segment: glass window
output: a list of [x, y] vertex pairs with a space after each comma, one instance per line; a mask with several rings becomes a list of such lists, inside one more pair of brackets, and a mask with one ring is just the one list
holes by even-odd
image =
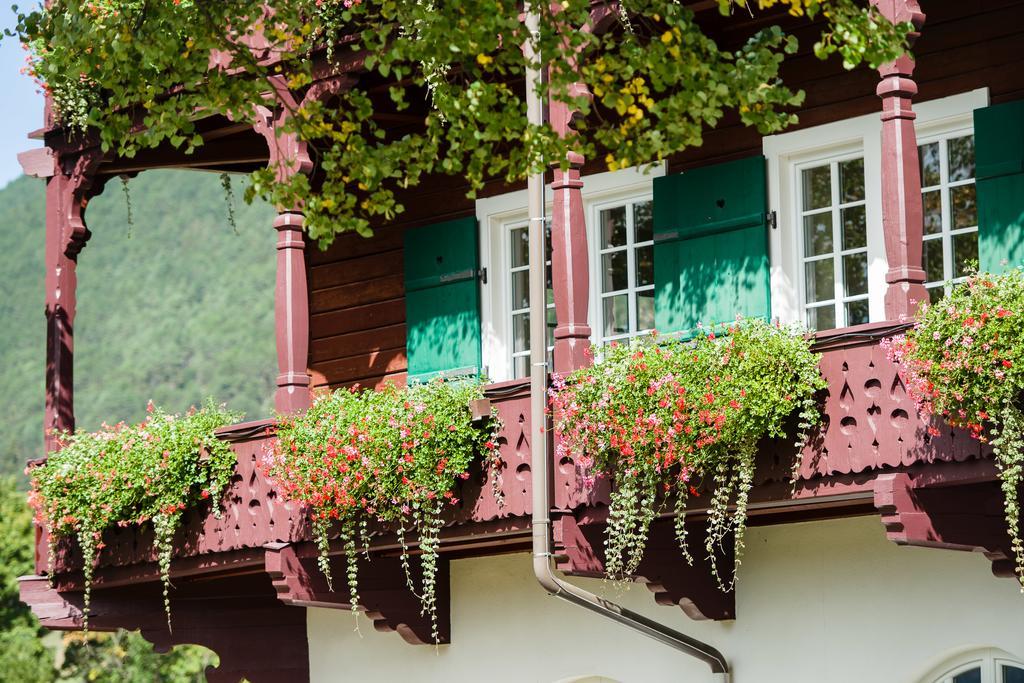
[[[508, 274], [511, 300], [509, 308], [511, 336], [511, 354], [513, 378], [528, 377], [530, 363], [529, 258], [528, 224], [515, 224], [508, 229], [509, 249], [510, 258]], [[547, 227], [547, 245], [546, 277], [548, 361], [550, 365], [554, 339], [555, 315], [551, 275], [551, 266], [550, 227]]]
[[974, 136], [960, 134], [941, 138], [919, 146], [922, 184], [924, 223], [922, 261], [930, 297], [933, 302], [942, 297], [952, 284], [965, 278], [969, 265], [978, 260], [978, 232], [975, 187]]
[[1004, 652], [992, 648], [969, 653], [941, 666], [924, 679], [921, 683], [1024, 683], [1024, 665], [1009, 658]]
[[599, 293], [599, 305], [596, 313], [595, 340], [598, 345], [617, 340], [623, 340], [650, 332], [654, 326], [654, 288], [652, 202], [648, 198], [599, 209], [597, 213], [598, 261], [596, 278], [592, 278]]
[[799, 217], [803, 240], [802, 260], [805, 319], [810, 328], [822, 330], [869, 322], [867, 230], [865, 182], [863, 157], [807, 165], [799, 170]]

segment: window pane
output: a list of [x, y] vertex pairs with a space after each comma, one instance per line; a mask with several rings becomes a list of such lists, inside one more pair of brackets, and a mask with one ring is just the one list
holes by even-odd
[[628, 333], [629, 329], [628, 308], [628, 295], [618, 295], [603, 299], [604, 327], [604, 337]]
[[635, 278], [637, 287], [655, 283], [654, 282], [653, 246], [637, 248], [635, 252], [636, 270]]
[[526, 377], [529, 373], [529, 356], [518, 356], [513, 359], [514, 367], [514, 376], [518, 378], [521, 377]]
[[806, 302], [811, 303], [833, 299], [835, 294], [834, 285], [834, 262], [832, 258], [806, 263]]
[[511, 263], [512, 267], [516, 267], [528, 265], [529, 261], [529, 254], [528, 229], [524, 227], [512, 229], [510, 232], [511, 240]]
[[981, 683], [981, 668], [979, 667], [959, 674], [953, 677], [953, 683]]
[[949, 181], [952, 182], [969, 179], [975, 177], [974, 146], [974, 138], [973, 135], [948, 140]]
[[622, 290], [628, 288], [627, 261], [627, 250], [620, 251], [602, 255], [602, 292], [608, 292]]
[[953, 229], [977, 226], [977, 214], [974, 184], [950, 188], [951, 213]]
[[617, 246], [621, 246], [626, 244], [626, 207], [622, 206], [600, 211], [601, 237], [601, 248], [607, 248]]
[[805, 251], [805, 256], [821, 255], [833, 252], [832, 212], [804, 217]]
[[512, 306], [513, 310], [518, 309], [528, 308], [529, 304], [529, 270], [524, 270], [515, 272], [511, 274], [512, 282]]
[[919, 146], [922, 187], [927, 187], [939, 185], [941, 181], [940, 168], [940, 154], [938, 141]]
[[815, 330], [826, 330], [835, 328], [835, 310], [833, 306], [830, 305], [816, 308], [808, 309], [808, 327]]
[[863, 252], [852, 254], [843, 257], [844, 281], [846, 292], [846, 296], [852, 296], [868, 293], [867, 264], [867, 254]]
[[945, 288], [943, 284], [929, 286], [927, 290], [929, 297], [930, 304], [936, 304], [945, 294]]
[[843, 249], [852, 249], [866, 246], [866, 215], [864, 206], [842, 209], [843, 229]]
[[864, 172], [863, 159], [855, 159], [839, 163], [840, 177], [841, 203], [845, 203], [859, 201], [865, 199], [864, 182]]
[[1001, 665], [1002, 679], [1002, 683], [1024, 683], [1024, 669], [1011, 665]]
[[634, 214], [635, 240], [637, 242], [649, 241], [653, 239], [652, 201], [646, 201], [635, 204], [633, 208]]
[[926, 275], [926, 282], [943, 282], [945, 279], [943, 263], [944, 262], [943, 247], [943, 241], [940, 237], [935, 239], [928, 239], [923, 242], [922, 265]]
[[860, 300], [852, 302], [847, 302], [846, 307], [847, 326], [852, 326], [869, 322], [869, 304], [867, 300]]
[[942, 213], [941, 190], [936, 190], [924, 193], [923, 197], [924, 229], [924, 234], [939, 234], [942, 230]]
[[520, 313], [512, 316], [513, 340], [513, 352], [525, 351], [529, 349], [529, 313]]
[[953, 236], [954, 277], [959, 277], [967, 275], [969, 266], [972, 264], [976, 265], [978, 260], [978, 232], [971, 232]]
[[647, 290], [636, 294], [637, 326], [638, 330], [644, 330], [653, 329], [655, 325], [654, 298], [654, 290]]
[[827, 207], [831, 205], [831, 168], [829, 164], [815, 168], [807, 169], [802, 172], [803, 192], [803, 210], [808, 210]]

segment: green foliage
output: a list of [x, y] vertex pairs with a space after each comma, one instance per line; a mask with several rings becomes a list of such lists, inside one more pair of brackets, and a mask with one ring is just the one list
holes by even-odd
[[[88, 207], [88, 223], [94, 235], [80, 257], [76, 335], [76, 414], [79, 426], [96, 429], [102, 421], [141, 421], [148, 397], [165, 405], [190, 405], [213, 393], [253, 415], [270, 415], [275, 371], [273, 312], [275, 253], [272, 209], [262, 204], [238, 208], [238, 236], [225, 224], [224, 191], [209, 174], [153, 170], [130, 181], [136, 230], [126, 241], [126, 207], [117, 178]], [[196, 681], [217, 657], [202, 647], [181, 645], [162, 655], [136, 633], [51, 636], [44, 639], [36, 621], [18, 599], [16, 576], [33, 574], [33, 529], [25, 496], [10, 480], [0, 480], [0, 659], [1, 679], [15, 681], [122, 681], [134, 683]], [[5, 370], [0, 374], [0, 405], [6, 418], [0, 437], [0, 475], [21, 475], [26, 460], [41, 457], [45, 331], [43, 300], [44, 182], [23, 176], [0, 190], [0, 232], [6, 239], [0, 262], [5, 296], [0, 297], [0, 356]]]
[[[75, 390], [77, 426], [96, 430], [102, 422], [141, 421], [148, 398], [161, 405], [187, 406], [200, 403], [205, 396], [216, 396], [251, 416], [270, 416], [276, 368], [274, 337], [275, 237], [272, 210], [264, 204], [237, 207], [238, 235], [233, 234], [225, 219], [224, 192], [214, 175], [181, 171], [151, 171], [130, 180], [135, 227], [131, 239], [126, 239], [126, 208], [117, 178], [110, 180], [104, 193], [90, 202], [86, 218], [93, 235], [78, 259], [78, 310], [75, 322]], [[45, 213], [44, 182], [31, 178], [20, 178], [0, 190], [0, 231], [5, 243], [0, 259], [4, 296], [0, 298], [0, 355], [4, 370], [0, 374], [0, 407], [6, 419], [0, 434], [0, 475], [21, 474], [25, 461], [43, 456], [42, 425], [45, 368], [44, 265]]]
[[[539, 32], [529, 35], [520, 19], [521, 3], [511, 0], [294, 0], [267, 3], [263, 0], [147, 2], [140, 0], [56, 0], [19, 17], [18, 35], [32, 49], [34, 74], [52, 98], [68, 131], [94, 129], [104, 148], [126, 157], [164, 142], [189, 153], [204, 142], [196, 129], [196, 111], [242, 119], [252, 116], [252, 104], [285, 89], [301, 95], [325, 49], [331, 64], [361, 52], [365, 68], [364, 83], [338, 93], [329, 107], [316, 100], [296, 108], [286, 97], [276, 103], [291, 110], [286, 129], [312, 144], [322, 182], [314, 193], [305, 174], [290, 175], [277, 168], [256, 171], [246, 198], [262, 197], [279, 206], [303, 206], [310, 235], [325, 245], [343, 230], [369, 234], [371, 221], [402, 212], [395, 192], [435, 173], [464, 177], [475, 194], [489, 177], [516, 180], [566, 160], [568, 152], [603, 156], [610, 169], [652, 162], [701, 143], [704, 128], [715, 126], [729, 110], [764, 133], [776, 132], [796, 120], [790, 109], [804, 97], [781, 83], [779, 69], [784, 56], [797, 50], [796, 40], [771, 22], [736, 50], [725, 50], [703, 32], [692, 11], [674, 0], [628, 0], [611, 30], [600, 33], [578, 29], [590, 23], [591, 0], [530, 4], [539, 17]], [[815, 49], [820, 58], [838, 52], [849, 69], [865, 60], [873, 66], [905, 52], [909, 24], [893, 25], [855, 0], [783, 0], [793, 13], [823, 16], [826, 25]], [[580, 112], [576, 134], [527, 123], [522, 81], [526, 72], [523, 45], [551, 66], [541, 92]], [[780, 0], [720, 0], [721, 10], [769, 8]], [[398, 114], [409, 123], [396, 131], [384, 125]]]
[[171, 683], [206, 683], [205, 671], [207, 666], [217, 665], [217, 656], [208, 649], [195, 645], [178, 646], [163, 654], [155, 653], [151, 645], [134, 632], [119, 631], [114, 633], [88, 634], [73, 632], [66, 634], [63, 641], [63, 664], [58, 680], [79, 683], [153, 683], [157, 681]]
[[893, 338], [887, 345], [890, 356], [899, 364], [901, 376], [923, 415], [940, 415], [952, 425], [966, 429], [977, 439], [992, 444], [1000, 474], [1005, 502], [1005, 514], [1016, 562], [1015, 570], [1024, 590], [1024, 544], [1021, 539], [1019, 489], [1024, 477], [1024, 351], [1024, 272], [1017, 267], [1000, 275], [977, 273], [956, 286], [948, 296], [933, 305], [925, 305], [917, 323], [904, 335]]
[[30, 501], [36, 511], [36, 521], [50, 529], [50, 576], [53, 572], [56, 538], [69, 535], [76, 539], [83, 555], [84, 597], [84, 628], [88, 630], [89, 599], [96, 554], [102, 547], [102, 532], [113, 527], [151, 522], [164, 591], [165, 608], [170, 626], [169, 577], [173, 537], [180, 524], [182, 511], [212, 497], [215, 515], [234, 468], [235, 458], [227, 443], [215, 437], [215, 429], [236, 422], [241, 417], [209, 402], [204, 408], [179, 417], [149, 406], [150, 414], [146, 421], [132, 427], [122, 423], [93, 432], [80, 431], [60, 435], [61, 448], [32, 470]]
[[419, 595], [424, 609], [432, 617], [435, 640], [437, 636], [435, 583], [441, 516], [445, 508], [459, 503], [453, 488], [459, 479], [466, 479], [475, 453], [484, 453], [490, 466], [497, 464], [496, 433], [500, 426], [495, 413], [488, 428], [482, 430], [471, 423], [470, 401], [482, 398], [482, 383], [475, 381], [437, 381], [400, 388], [389, 384], [378, 390], [341, 390], [319, 397], [303, 416], [286, 421], [279, 427], [277, 448], [262, 465], [265, 472], [287, 499], [302, 502], [311, 508], [315, 540], [320, 550], [320, 567], [331, 583], [328, 536], [333, 523], [337, 526], [347, 562], [347, 576], [353, 612], [358, 604], [358, 549], [368, 543], [368, 522], [373, 521], [395, 526], [403, 547], [402, 560], [410, 590], [417, 591], [409, 570], [406, 533], [413, 530], [417, 535], [423, 574]]
[[714, 483], [708, 518], [706, 547], [720, 585], [727, 589], [714, 560], [729, 532], [734, 534], [737, 567], [742, 553], [748, 495], [752, 485], [757, 444], [762, 438], [784, 436], [789, 416], [800, 415], [798, 445], [803, 445], [805, 432], [819, 421], [815, 393], [826, 385], [818, 370], [818, 358], [799, 328], [774, 326], [759, 319], [746, 319], [728, 326], [722, 338], [709, 331], [688, 342], [645, 337], [628, 344], [605, 347], [600, 361], [554, 384], [550, 399], [559, 456], [574, 454], [583, 471], [596, 470], [609, 475], [613, 484], [606, 540], [606, 569], [611, 577], [634, 575], [642, 559], [651, 523], [671, 498], [675, 507], [677, 536], [686, 559], [693, 563], [685, 542], [685, 512], [688, 496], [703, 484]]

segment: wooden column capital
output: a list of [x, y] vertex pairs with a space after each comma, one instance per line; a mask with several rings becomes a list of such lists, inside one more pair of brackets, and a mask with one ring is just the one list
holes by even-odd
[[[882, 215], [888, 270], [886, 275], [885, 314], [888, 320], [908, 319], [915, 315], [920, 304], [929, 299], [924, 283], [926, 276], [922, 266], [923, 210], [918, 149], [914, 124], [916, 115], [912, 108], [912, 100], [919, 90], [912, 78], [915, 62], [909, 54], [899, 58], [878, 68], [881, 80], [875, 91], [882, 100]], [[911, 22], [916, 30], [910, 35], [911, 43], [919, 35], [918, 31], [925, 19], [917, 0], [870, 0], [883, 16], [893, 22]]]

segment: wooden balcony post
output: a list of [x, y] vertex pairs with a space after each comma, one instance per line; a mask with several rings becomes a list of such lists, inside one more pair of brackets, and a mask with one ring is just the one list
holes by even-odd
[[[905, 55], [892, 62], [883, 65], [878, 69], [881, 79], [876, 92], [882, 100], [882, 216], [888, 268], [886, 276], [885, 313], [888, 320], [914, 317], [919, 303], [929, 298], [924, 285], [925, 275], [922, 265], [923, 212], [919, 158], [914, 123], [916, 116], [912, 109], [912, 98], [917, 92], [917, 85], [912, 79], [915, 63], [910, 55]], [[916, 0], [870, 0], [889, 21], [897, 22], [910, 21], [918, 30], [926, 19]], [[920, 34], [915, 30], [911, 37], [912, 41]]]
[[294, 413], [304, 411], [310, 404], [310, 376], [307, 371], [307, 362], [309, 342], [309, 316], [307, 283], [304, 254], [303, 215], [297, 211], [281, 211], [275, 219], [274, 226], [278, 233], [277, 246], [277, 270], [275, 294], [275, 330], [279, 373], [276, 380], [275, 409], [281, 413]]
[[[307, 370], [309, 335], [308, 289], [305, 268], [303, 228], [304, 218], [301, 207], [279, 207], [273, 226], [277, 231], [277, 268], [275, 294], [275, 329], [278, 369], [274, 402], [276, 411], [283, 414], [298, 413], [309, 407], [311, 378]], [[276, 93], [277, 98], [284, 101], [274, 106], [258, 106], [255, 130], [265, 138], [269, 151], [269, 164], [279, 182], [284, 182], [296, 174], [311, 172], [313, 166], [305, 143], [294, 134], [283, 129], [288, 116], [299, 106], [283, 86]]]
[[[554, 373], [565, 374], [590, 363], [586, 351], [590, 345], [591, 330], [588, 319], [589, 289], [588, 238], [582, 196], [583, 182], [580, 177], [584, 159], [582, 155], [571, 151], [568, 156], [568, 168], [563, 171], [560, 164], [553, 164], [553, 208], [551, 220], [551, 268], [556, 320], [554, 335]], [[551, 98], [549, 102], [550, 124], [561, 136], [572, 135], [572, 120], [576, 112], [567, 104]], [[571, 95], [588, 95], [585, 84], [577, 83]]]
[[103, 182], [96, 182], [95, 172], [103, 155], [96, 150], [89, 150], [75, 155], [59, 156], [47, 147], [18, 155], [26, 174], [46, 178], [45, 305], [47, 324], [44, 435], [45, 448], [47, 453], [58, 449], [57, 433], [64, 431], [73, 431], [75, 427], [73, 395], [73, 332], [76, 309], [77, 258], [91, 235], [85, 223], [85, 209], [89, 199], [101, 191]]
[[[275, 396], [275, 410], [284, 414], [301, 412], [309, 407], [311, 378], [308, 371], [309, 331], [309, 309], [303, 233], [304, 217], [302, 206], [280, 207], [273, 225], [277, 231], [277, 271], [275, 293], [275, 325], [278, 367]], [[274, 171], [278, 181], [283, 182], [298, 174], [311, 174], [313, 167], [307, 144], [286, 126], [289, 116], [310, 100], [328, 98], [353, 82], [350, 76], [336, 76], [317, 82], [308, 88], [303, 99], [299, 102], [289, 89], [283, 76], [274, 81], [274, 92], [269, 94], [266, 103], [257, 106], [254, 129], [264, 137], [269, 149], [268, 165]]]

